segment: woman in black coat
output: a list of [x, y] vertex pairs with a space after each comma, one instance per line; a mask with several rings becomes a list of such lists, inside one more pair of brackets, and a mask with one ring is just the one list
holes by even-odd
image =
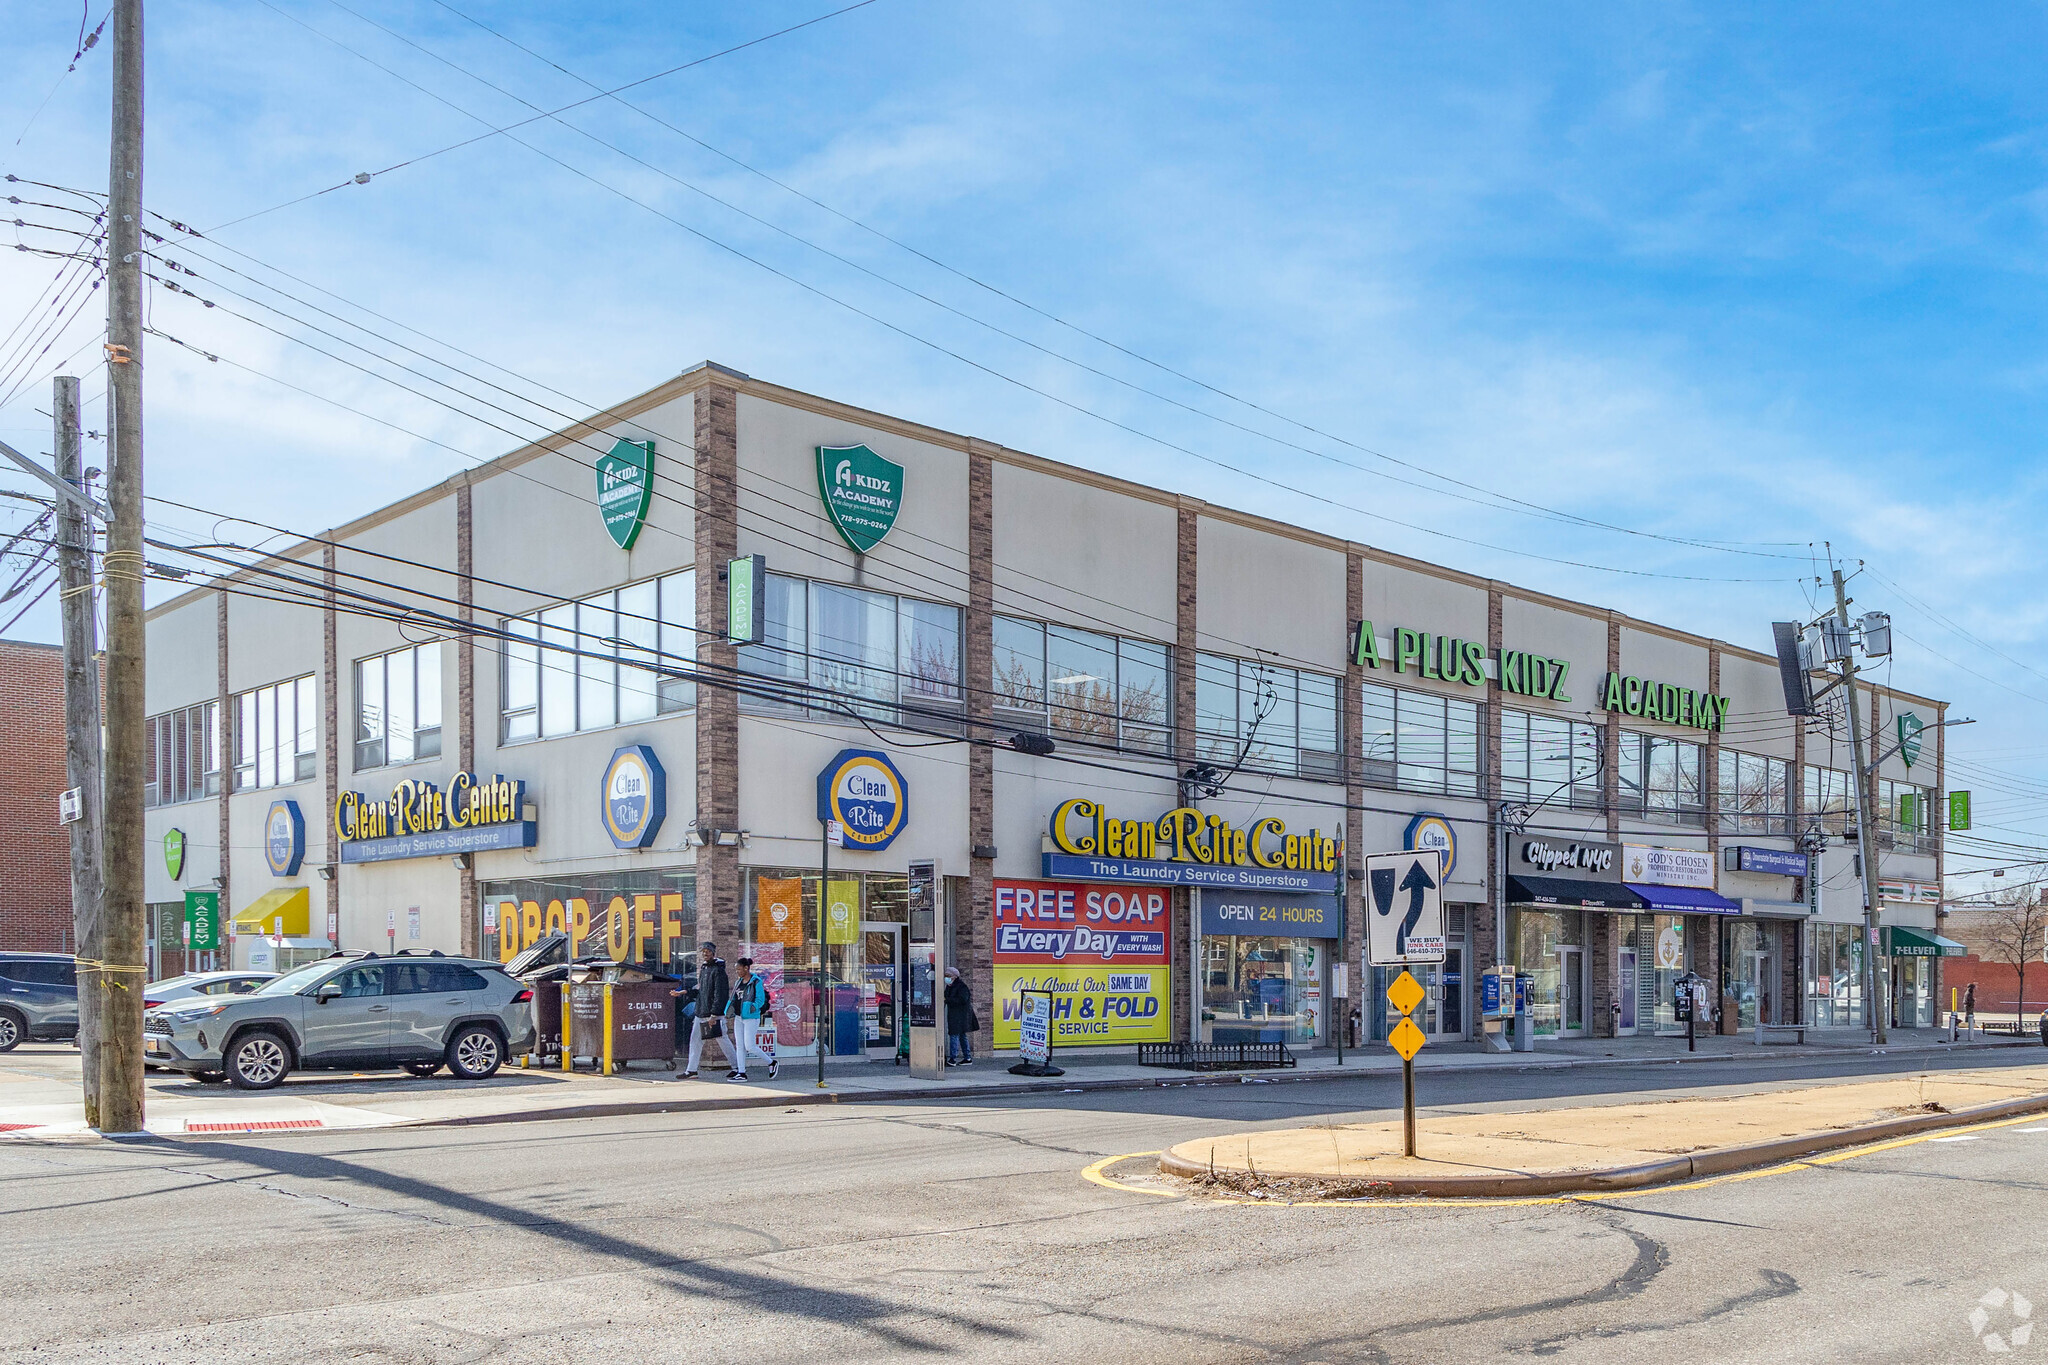
[[971, 1038], [978, 1029], [970, 988], [957, 969], [949, 967], [946, 972], [947, 982], [944, 992], [948, 1041], [947, 1065], [968, 1065], [972, 1063]]

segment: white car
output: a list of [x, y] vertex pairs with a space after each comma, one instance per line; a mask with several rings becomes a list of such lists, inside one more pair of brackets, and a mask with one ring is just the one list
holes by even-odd
[[161, 1004], [204, 996], [236, 996], [250, 994], [278, 975], [270, 972], [224, 970], [220, 971], [189, 973], [147, 984], [144, 988], [144, 1008], [153, 1008]]

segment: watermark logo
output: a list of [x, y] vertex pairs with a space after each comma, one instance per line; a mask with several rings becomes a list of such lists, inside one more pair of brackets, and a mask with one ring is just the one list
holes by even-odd
[[2031, 1334], [2031, 1302], [2022, 1295], [1995, 1287], [1985, 1293], [1968, 1315], [1968, 1322], [1977, 1341], [1988, 1353], [2005, 1354], [2028, 1344]]

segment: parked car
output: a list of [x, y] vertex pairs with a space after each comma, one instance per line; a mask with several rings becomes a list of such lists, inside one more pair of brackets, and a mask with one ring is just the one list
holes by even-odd
[[201, 996], [246, 995], [279, 975], [270, 971], [216, 971], [188, 973], [146, 984], [144, 988], [144, 1009], [152, 1009], [171, 1002]]
[[68, 1040], [77, 1036], [78, 1014], [75, 959], [71, 955], [7, 951], [0, 953], [0, 1052], [9, 1052], [25, 1040]]
[[457, 1077], [476, 1080], [494, 1075], [510, 1052], [529, 1047], [531, 990], [493, 962], [408, 951], [388, 956], [358, 952], [337, 953], [269, 981], [248, 995], [177, 1000], [144, 1013], [145, 1060], [207, 1080], [225, 1079], [243, 1090], [277, 1086], [292, 1070], [401, 1068], [417, 1076], [429, 1076], [445, 1065]]

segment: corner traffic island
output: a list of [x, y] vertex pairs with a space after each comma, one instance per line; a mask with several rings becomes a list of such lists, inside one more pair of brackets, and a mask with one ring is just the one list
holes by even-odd
[[1416, 1156], [1404, 1156], [1401, 1120], [1229, 1134], [1181, 1143], [1159, 1155], [1159, 1171], [1222, 1193], [1328, 1198], [1418, 1195], [1493, 1198], [1641, 1188], [1773, 1164], [1934, 1130], [2016, 1119], [2048, 1111], [2048, 1067], [1936, 1073], [1730, 1096], [1503, 1112], [1423, 1114], [1417, 1118]]

